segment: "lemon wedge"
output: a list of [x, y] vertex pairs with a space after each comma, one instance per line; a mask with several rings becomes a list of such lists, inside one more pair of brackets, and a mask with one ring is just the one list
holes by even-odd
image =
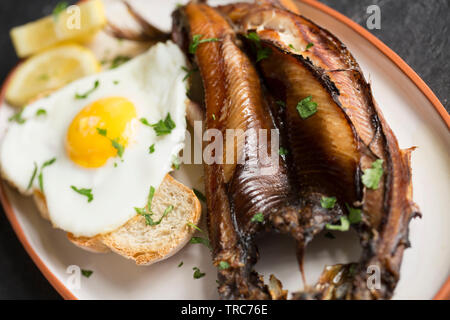
[[62, 87], [72, 81], [100, 71], [101, 65], [93, 53], [88, 49], [77, 44], [66, 44], [52, 48], [34, 56], [19, 65], [13, 74], [6, 90], [5, 99], [12, 105], [18, 107], [23, 107], [32, 100], [43, 93], [49, 93]]
[[62, 42], [73, 41], [82, 43], [88, 40], [106, 24], [106, 20], [105, 11], [101, 0], [89, 0], [76, 5], [67, 7], [63, 6], [57, 10], [55, 9], [53, 14], [38, 20], [12, 29], [10, 35], [17, 54], [21, 58], [26, 57]]

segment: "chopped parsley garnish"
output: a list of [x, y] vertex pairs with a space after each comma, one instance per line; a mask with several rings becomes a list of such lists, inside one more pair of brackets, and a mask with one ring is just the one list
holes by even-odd
[[10, 122], [15, 122], [19, 124], [24, 124], [26, 121], [26, 119], [22, 118], [22, 114], [24, 109], [21, 109], [21, 110], [12, 116], [7, 120]]
[[308, 43], [305, 49], [305, 51], [306, 51], [312, 47], [314, 46], [314, 44], [310, 42], [311, 43]]
[[126, 56], [119, 55], [112, 60], [111, 64], [110, 69], [114, 69], [127, 62], [131, 59], [130, 57]]
[[67, 1], [60, 1], [55, 7], [52, 12], [52, 15], [55, 20], [57, 20], [59, 15], [67, 8], [68, 8], [69, 5]]
[[195, 54], [197, 49], [200, 44], [210, 42], [216, 42], [221, 41], [217, 38], [215, 38], [201, 39], [202, 35], [201, 34], [197, 34], [193, 36], [192, 41], [189, 46], [189, 53], [191, 54]]
[[118, 80], [114, 80], [113, 83], [114, 85], [118, 85], [120, 82]]
[[262, 212], [258, 212], [260, 213], [256, 213], [251, 219], [251, 222], [257, 222], [262, 223], [264, 220], [264, 216]]
[[101, 135], [106, 137], [107, 135], [107, 130], [105, 129], [100, 128], [96, 128], [98, 133]]
[[152, 144], [149, 148], [149, 154], [151, 154], [155, 152], [155, 144]]
[[184, 263], [185, 262], [181, 261], [178, 266], [179, 269]]
[[205, 276], [206, 274], [201, 272], [199, 268], [198, 267], [194, 267], [193, 269], [194, 271], [193, 278], [195, 279], [199, 279]]
[[202, 244], [211, 249], [211, 247], [209, 239], [201, 237], [192, 237], [190, 241], [191, 244]]
[[268, 58], [271, 54], [272, 52], [270, 48], [260, 48], [262, 49], [258, 49], [257, 53], [257, 57], [256, 62], [259, 62], [264, 59]]
[[349, 212], [349, 216], [348, 216], [350, 224], [355, 224], [361, 222], [362, 220], [361, 209], [358, 209], [350, 207], [347, 203], [346, 206]]
[[212, 118], [215, 122], [216, 118], [216, 117], [214, 113], [212, 114]]
[[151, 185], [147, 201], [147, 206], [143, 208], [139, 208], [135, 207], [135, 209], [136, 213], [144, 217], [146, 222], [146, 225], [150, 226], [154, 226], [159, 225], [162, 221], [174, 208], [171, 204], [165, 210], [163, 214], [159, 220], [155, 221], [154, 221], [152, 217], [153, 213], [151, 207], [153, 199], [155, 192], [155, 188]]
[[296, 50], [294, 46], [292, 45], [294, 44], [289, 44], [289, 47], [294, 50]]
[[336, 197], [324, 197], [324, 195], [321, 199], [320, 204], [321, 202], [321, 207], [326, 209], [330, 209], [334, 208], [335, 204], [337, 200]]
[[125, 148], [122, 144], [119, 143], [119, 139], [118, 138], [114, 139], [109, 139], [107, 136], [107, 129], [97, 128], [96, 129], [98, 133], [99, 134], [107, 138], [111, 141], [112, 146], [117, 150], [117, 155], [121, 158], [122, 158]]
[[180, 168], [181, 163], [181, 159], [177, 156], [174, 156], [172, 161], [172, 165], [175, 170], [179, 170]]
[[122, 158], [124, 152], [124, 148], [125, 149], [123, 145], [118, 142], [118, 139], [113, 139], [115, 140], [111, 140], [112, 145], [117, 151], [118, 156], [121, 158]]
[[203, 233], [203, 230], [201, 229], [196, 225], [192, 223], [188, 222], [187, 224], [188, 226], [197, 230]]
[[372, 167], [368, 169], [364, 170], [364, 173], [362, 177], [362, 181], [365, 186], [370, 189], [374, 189], [374, 190], [379, 188], [379, 184], [383, 174], [383, 161], [382, 159], [378, 159], [372, 163]]
[[275, 103], [279, 106], [283, 108], [287, 107], [286, 106], [286, 103], [283, 101], [279, 100], [278, 99]]
[[221, 270], [225, 270], [229, 268], [230, 268], [230, 266], [228, 262], [224, 261], [220, 261], [219, 264], [219, 269]]
[[317, 111], [317, 103], [313, 102], [312, 100], [312, 96], [308, 96], [308, 97], [300, 101], [297, 105], [297, 110], [302, 119], [306, 119], [310, 117], [316, 113]]
[[147, 119], [143, 118], [140, 119], [141, 123], [145, 125], [153, 128], [157, 136], [161, 136], [165, 135], [170, 134], [172, 130], [177, 126], [171, 118], [170, 113], [168, 113], [165, 119], [166, 120], [161, 120], [155, 124], [150, 124]]
[[174, 207], [171, 205], [169, 205], [165, 210], [163, 214], [159, 220], [155, 221], [152, 218], [153, 213], [150, 213], [143, 211], [139, 208], [135, 208], [136, 212], [144, 217], [146, 222], [146, 225], [150, 226], [154, 226], [159, 225], [166, 216], [172, 211]]
[[284, 156], [288, 154], [288, 150], [282, 147], [280, 147], [279, 150], [279, 155]]
[[206, 198], [204, 194], [198, 190], [194, 188], [193, 190], [195, 195], [196, 195], [198, 199], [204, 202], [206, 202]]
[[36, 112], [36, 116], [40, 116], [48, 114], [47, 113], [45, 109], [38, 109]]
[[262, 48], [261, 43], [259, 35], [255, 32], [249, 32], [245, 37], [253, 42], [256, 48], [257, 56], [256, 62], [258, 62], [269, 57], [272, 52], [270, 48]]
[[40, 169], [40, 172], [38, 176], [39, 186], [42, 193], [44, 192], [43, 183], [43, 169], [53, 164], [56, 160], [56, 158], [54, 158], [49, 160], [45, 162], [44, 162]]
[[82, 269], [81, 272], [84, 277], [89, 278], [93, 273], [93, 271], [92, 270], [88, 270]]
[[326, 224], [326, 229], [329, 230], [333, 230], [340, 231], [344, 232], [349, 230], [350, 224], [349, 219], [345, 216], [341, 216], [340, 219], [340, 225], [338, 225]]
[[75, 95], [75, 99], [84, 99], [86, 98], [97, 89], [100, 83], [99, 80], [96, 80], [94, 83], [94, 84], [93, 88], [92, 88], [83, 94], [76, 93]]
[[340, 219], [340, 225], [334, 225], [328, 224], [326, 225], [326, 229], [331, 230], [343, 231], [348, 231], [350, 226], [350, 224], [355, 224], [361, 222], [362, 218], [361, 213], [361, 209], [357, 209], [350, 207], [347, 203], [346, 205], [349, 212], [348, 218], [347, 216], [341, 216]]
[[32, 186], [34, 180], [36, 176], [38, 169], [38, 167], [35, 161], [34, 164], [34, 169], [28, 185], [27, 188], [28, 191]]
[[250, 32], [246, 35], [245, 36], [246, 38], [255, 42], [255, 43], [259, 43], [260, 42], [260, 38], [258, 34], [255, 32]]
[[91, 202], [94, 198], [92, 194], [92, 189], [88, 189], [84, 188], [78, 189], [77, 187], [73, 186], [71, 186], [71, 190], [72, 189], [76, 192], [83, 196], [87, 197], [88, 200], [86, 201]]
[[182, 65], [182, 70], [186, 72], [186, 74], [184, 78], [183, 77], [183, 81], [185, 81], [190, 78], [193, 73], [199, 70], [197, 69], [199, 68], [188, 69], [187, 67], [183, 66]]

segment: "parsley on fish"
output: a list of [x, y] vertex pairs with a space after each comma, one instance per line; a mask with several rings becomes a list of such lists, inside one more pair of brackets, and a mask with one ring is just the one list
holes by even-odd
[[219, 269], [221, 270], [225, 270], [229, 268], [230, 268], [230, 266], [228, 262], [224, 261], [220, 261], [219, 264]]
[[287, 107], [286, 106], [286, 103], [280, 100], [277, 100], [275, 103], [279, 106], [283, 108]]
[[340, 231], [344, 232], [349, 230], [350, 224], [349, 219], [345, 216], [341, 216], [340, 219], [340, 225], [338, 225], [326, 224], [326, 229], [329, 230], [333, 230]]
[[248, 39], [255, 42], [255, 43], [259, 43], [260, 42], [260, 38], [258, 34], [257, 33], [252, 31], [253, 32], [250, 32], [246, 35], [244, 36]]
[[316, 113], [317, 111], [317, 103], [313, 101], [312, 100], [312, 96], [308, 96], [308, 97], [300, 101], [297, 105], [297, 110], [302, 119], [306, 119], [310, 117]]
[[155, 152], [155, 144], [152, 144], [149, 148], [149, 154], [151, 154]]
[[330, 209], [334, 208], [335, 204], [337, 200], [336, 197], [324, 197], [324, 195], [321, 199], [320, 204], [321, 202], [321, 207], [325, 209]]
[[279, 150], [279, 155], [284, 156], [288, 154], [288, 150], [282, 147], [280, 147]]
[[253, 42], [256, 49], [256, 55], [257, 53], [256, 62], [259, 62], [264, 59], [268, 58], [271, 54], [272, 52], [270, 48], [263, 48], [261, 45], [261, 41], [259, 35], [255, 32], [249, 32], [245, 37]]
[[264, 220], [264, 216], [262, 212], [258, 212], [260, 213], [256, 213], [251, 219], [251, 222], [257, 222], [262, 223]]
[[83, 94], [76, 93], [75, 95], [75, 99], [84, 99], [86, 98], [98, 88], [100, 84], [99, 80], [96, 80], [94, 83], [94, 84], [93, 88], [92, 88]]
[[94, 199], [93, 195], [92, 194], [92, 189], [88, 189], [84, 188], [78, 189], [77, 187], [73, 186], [71, 186], [71, 190], [72, 189], [76, 192], [83, 196], [87, 197], [87, 201], [90, 202]]
[[260, 48], [262, 49], [258, 49], [257, 53], [257, 57], [256, 62], [259, 62], [264, 59], [268, 58], [271, 54], [272, 52], [270, 48]]
[[383, 161], [382, 159], [378, 159], [372, 163], [372, 167], [365, 170], [364, 169], [364, 173], [362, 177], [362, 181], [363, 183], [367, 188], [375, 190], [379, 188], [379, 184], [383, 174]]
[[308, 43], [305, 49], [305, 51], [309, 50], [310, 48], [314, 46], [314, 43], [310, 43], [312, 42]]
[[349, 212], [349, 213], [348, 217], [344, 216], [340, 217], [340, 225], [336, 225], [328, 224], [326, 225], [326, 229], [331, 230], [341, 231], [343, 232], [348, 231], [351, 224], [355, 224], [361, 222], [362, 218], [361, 213], [361, 209], [357, 209], [350, 207], [347, 203], [346, 205]]
[[193, 73], [199, 70], [197, 69], [199, 68], [188, 69], [187, 67], [183, 66], [182, 65], [182, 70], [186, 72], [186, 74], [184, 78], [183, 77], [183, 81], [185, 81], [190, 78]]
[[178, 266], [179, 269], [184, 263], [185, 262], [181, 261]]
[[216, 42], [221, 41], [217, 38], [214, 38], [202, 39], [201, 40], [202, 36], [201, 34], [197, 34], [192, 37], [192, 41], [189, 46], [189, 53], [191, 54], [195, 54], [197, 49], [200, 44], [205, 43], [212, 42]]
[[350, 224], [355, 224], [361, 222], [362, 220], [361, 209], [358, 209], [350, 207], [347, 203], [346, 206], [349, 212], [349, 216], [348, 216]]

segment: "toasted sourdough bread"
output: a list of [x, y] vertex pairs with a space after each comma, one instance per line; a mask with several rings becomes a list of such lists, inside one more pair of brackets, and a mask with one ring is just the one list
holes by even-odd
[[[177, 181], [167, 174], [155, 193], [152, 204], [155, 220], [159, 219], [168, 206], [172, 205], [174, 209], [162, 221], [159, 225], [153, 226], [146, 225], [144, 217], [137, 215], [115, 231], [93, 237], [76, 237], [68, 232], [68, 239], [77, 246], [91, 252], [102, 253], [112, 251], [128, 259], [134, 260], [137, 265], [148, 265], [165, 259], [171, 256], [181, 249], [190, 239], [195, 230], [187, 225], [189, 223], [198, 224], [201, 214], [201, 206], [199, 201], [192, 190]], [[42, 216], [47, 219], [49, 217], [45, 199], [38, 191], [33, 197]]]

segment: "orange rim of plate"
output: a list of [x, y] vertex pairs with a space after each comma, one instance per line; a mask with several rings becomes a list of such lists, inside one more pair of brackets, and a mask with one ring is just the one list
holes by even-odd
[[[450, 117], [449, 115], [439, 100], [432, 91], [410, 66], [404, 61], [393, 51], [377, 38], [358, 24], [342, 14], [315, 0], [300, 0], [304, 3], [325, 13], [331, 17], [343, 23], [366, 39], [394, 63], [417, 87], [421, 91], [434, 107], [448, 128], [450, 128]], [[23, 230], [17, 218], [6, 194], [3, 182], [0, 182], [0, 199], [3, 205], [6, 215], [12, 226], [18, 238], [28, 254], [39, 269], [49, 282], [62, 297], [67, 300], [77, 300], [77, 298], [51, 271], [33, 248]], [[438, 300], [450, 299], [450, 276], [433, 299]], [[4, 82], [0, 92], [0, 101], [4, 101], [6, 87], [12, 76], [15, 70], [15, 67], [10, 73]]]

